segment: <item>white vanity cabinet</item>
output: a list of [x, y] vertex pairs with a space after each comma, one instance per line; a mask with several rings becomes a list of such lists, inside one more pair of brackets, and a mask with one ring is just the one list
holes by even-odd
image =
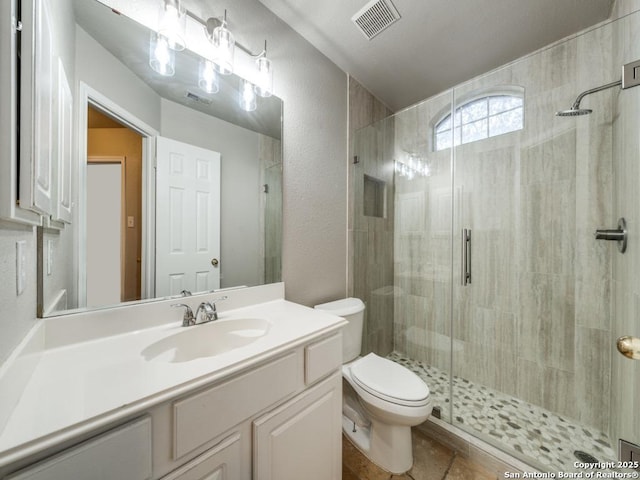
[[153, 399], [145, 399], [146, 407], [123, 418], [98, 429], [84, 428], [78, 432], [76, 441], [68, 437], [57, 449], [49, 443], [47, 451], [0, 469], [0, 478], [4, 480], [244, 480], [285, 480], [289, 479], [338, 480], [341, 476], [341, 383], [340, 363], [341, 333], [333, 329], [308, 340], [243, 363], [213, 378], [209, 383], [202, 382], [191, 387], [181, 387], [174, 397], [167, 396], [154, 404]]
[[328, 352], [341, 347], [341, 334], [335, 334], [312, 342], [226, 381], [176, 400], [170, 405], [171, 415], [163, 415], [172, 422], [172, 435], [154, 436], [156, 475], [174, 465], [180, 465], [165, 476], [161, 480], [221, 480], [306, 479], [328, 480], [341, 478], [341, 411], [342, 407], [341, 356], [326, 356]]

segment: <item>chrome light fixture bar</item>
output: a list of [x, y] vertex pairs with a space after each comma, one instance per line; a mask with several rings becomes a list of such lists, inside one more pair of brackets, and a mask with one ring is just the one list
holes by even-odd
[[239, 89], [239, 102], [241, 107], [248, 111], [256, 110], [256, 96], [269, 97], [273, 92], [273, 66], [271, 60], [267, 58], [267, 43], [265, 39], [264, 49], [258, 53], [254, 53], [247, 47], [237, 42], [228, 27], [226, 9], [222, 19], [211, 17], [205, 20], [184, 7], [181, 0], [161, 0], [158, 31], [151, 34], [149, 55], [149, 63], [152, 69], [161, 75], [170, 76], [175, 73], [175, 52], [186, 48], [186, 17], [189, 17], [204, 27], [205, 35], [213, 47], [211, 54], [200, 62], [198, 77], [198, 85], [205, 93], [214, 94], [219, 90], [219, 75], [230, 75], [234, 69], [234, 52], [236, 47], [255, 59], [256, 72], [252, 80], [242, 80]]
[[226, 10], [222, 21], [212, 16], [205, 21], [187, 9], [186, 14], [204, 27], [207, 37], [214, 46], [213, 62], [218, 72], [224, 75], [232, 73], [233, 69], [233, 47], [236, 46], [248, 55], [256, 59], [256, 66], [257, 72], [255, 85], [244, 78], [240, 82], [238, 101], [241, 108], [249, 113], [257, 109], [257, 95], [265, 98], [271, 96], [273, 91], [273, 68], [271, 60], [267, 58], [267, 41], [265, 40], [264, 49], [258, 53], [254, 53], [247, 47], [235, 41], [227, 27]]

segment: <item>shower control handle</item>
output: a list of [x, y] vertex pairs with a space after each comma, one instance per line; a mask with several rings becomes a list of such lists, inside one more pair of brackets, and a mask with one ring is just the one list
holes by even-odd
[[621, 253], [623, 253], [626, 251], [627, 243], [627, 229], [626, 222], [624, 218], [620, 218], [618, 221], [618, 228], [614, 230], [612, 229], [600, 229], [596, 230], [595, 235], [595, 239], [599, 240], [618, 241], [618, 248]]
[[471, 284], [471, 229], [466, 229], [462, 229], [462, 243], [461, 262], [461, 282], [462, 286], [466, 286]]
[[618, 230], [614, 230], [598, 229], [595, 233], [595, 238], [601, 240], [606, 240], [619, 241], [624, 240], [625, 233]]

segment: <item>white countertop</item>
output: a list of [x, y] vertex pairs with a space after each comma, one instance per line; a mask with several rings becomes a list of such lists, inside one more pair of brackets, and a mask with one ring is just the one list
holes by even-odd
[[[37, 363], [25, 385], [17, 404], [10, 414], [0, 435], [0, 467], [60, 442], [137, 412], [243, 369], [318, 336], [339, 330], [345, 324], [344, 319], [280, 299], [222, 312], [220, 321], [236, 318], [262, 318], [272, 323], [268, 333], [247, 345], [213, 356], [177, 363], [146, 359], [141, 352], [154, 342], [187, 329], [206, 328], [207, 325], [184, 327], [178, 322], [58, 346], [54, 340], [53, 347], [45, 345], [44, 349], [30, 354]], [[0, 377], [0, 390], [7, 387]]]

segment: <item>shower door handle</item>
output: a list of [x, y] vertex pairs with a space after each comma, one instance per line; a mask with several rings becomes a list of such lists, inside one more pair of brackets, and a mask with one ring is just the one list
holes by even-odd
[[461, 282], [462, 286], [466, 286], [470, 284], [472, 279], [471, 274], [471, 229], [466, 229], [462, 229], [462, 241], [461, 276]]

